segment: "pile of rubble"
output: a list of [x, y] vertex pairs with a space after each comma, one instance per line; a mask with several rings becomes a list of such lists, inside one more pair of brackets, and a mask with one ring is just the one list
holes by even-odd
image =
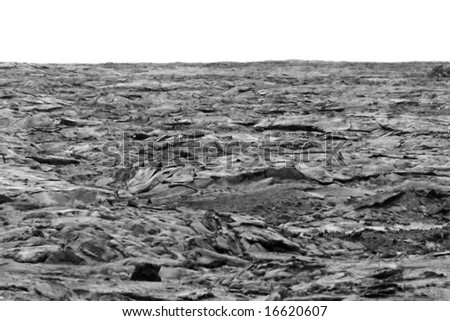
[[437, 78], [450, 77], [450, 67], [448, 67], [444, 68], [444, 65], [440, 65], [433, 67], [433, 69], [428, 74], [430, 78]]

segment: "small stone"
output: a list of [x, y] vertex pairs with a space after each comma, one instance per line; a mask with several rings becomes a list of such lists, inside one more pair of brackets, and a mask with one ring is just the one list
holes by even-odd
[[47, 264], [66, 264], [79, 265], [84, 264], [84, 260], [76, 255], [73, 251], [69, 249], [64, 249], [66, 250], [61, 250], [53, 252], [48, 257], [45, 262]]
[[143, 281], [156, 282], [160, 282], [161, 280], [160, 275], [159, 277], [160, 266], [150, 263], [140, 263], [135, 266], [135, 269], [132, 274], [130, 280], [135, 281]]

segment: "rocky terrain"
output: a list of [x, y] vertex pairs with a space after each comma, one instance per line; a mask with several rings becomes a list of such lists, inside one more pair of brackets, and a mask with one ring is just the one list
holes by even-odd
[[435, 63], [378, 64], [370, 63], [336, 63], [287, 61], [254, 63], [51, 65], [0, 63], [0, 300], [442, 300], [450, 300], [450, 142], [450, 93], [448, 77], [429, 77]]

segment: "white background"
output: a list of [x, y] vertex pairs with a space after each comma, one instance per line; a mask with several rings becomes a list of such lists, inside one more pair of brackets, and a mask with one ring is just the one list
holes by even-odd
[[81, 63], [114, 62], [175, 62], [248, 61], [297, 59], [363, 61], [450, 61], [450, 5], [445, 4], [448, 0], [405, 1], [401, 0], [224, 0], [75, 0], [0, 0], [0, 61], [25, 62]]

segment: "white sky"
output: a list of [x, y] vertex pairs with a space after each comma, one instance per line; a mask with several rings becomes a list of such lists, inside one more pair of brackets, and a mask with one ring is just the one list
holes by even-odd
[[363, 61], [450, 61], [450, 0], [407, 1], [399, 0], [227, 0], [75, 0], [0, 0], [0, 61], [69, 63], [128, 62], [175, 62], [249, 61], [297, 59]]

